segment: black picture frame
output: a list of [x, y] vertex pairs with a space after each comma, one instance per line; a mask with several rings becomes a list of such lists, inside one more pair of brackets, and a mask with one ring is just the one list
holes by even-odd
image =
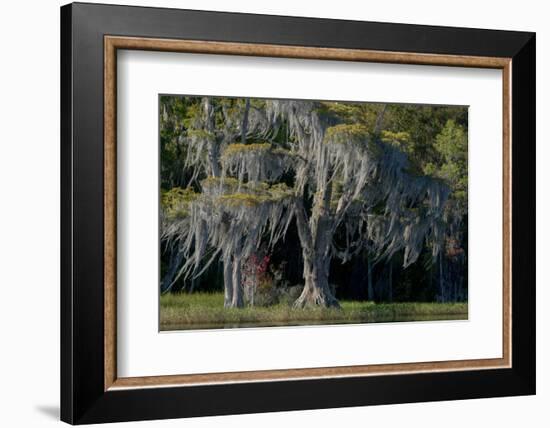
[[[326, 408], [535, 394], [535, 100], [535, 33], [244, 14], [75, 3], [61, 7], [61, 420], [76, 424]], [[457, 371], [356, 377], [119, 390], [104, 390], [104, 241], [104, 161], [103, 138], [104, 35], [359, 49], [435, 54], [502, 57], [512, 58], [512, 331], [512, 367], [507, 369]]]

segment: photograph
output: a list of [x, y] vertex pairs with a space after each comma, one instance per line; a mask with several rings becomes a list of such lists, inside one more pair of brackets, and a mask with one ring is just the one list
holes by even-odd
[[435, 321], [468, 319], [468, 106], [238, 97], [197, 94], [159, 94], [159, 331]]
[[[545, 203], [537, 203], [537, 173], [550, 171], [540, 157], [536, 124], [541, 60], [537, 52], [546, 37], [543, 14], [522, 6], [458, 8], [447, 16], [438, 7], [378, 4], [316, 4], [315, 13], [299, 2], [246, 5], [147, 2], [131, 5], [91, 2], [50, 7], [37, 3], [34, 12], [8, 22], [8, 30], [22, 39], [6, 48], [17, 52], [15, 67], [6, 67], [14, 132], [6, 137], [7, 171], [8, 231], [11, 275], [5, 324], [16, 345], [7, 358], [42, 353], [36, 364], [8, 363], [8, 388], [27, 398], [11, 407], [7, 426], [112, 423], [181, 424], [180, 417], [191, 423], [245, 426], [332, 426], [362, 420], [385, 425], [388, 419], [425, 428], [427, 411], [438, 424], [452, 414], [456, 426], [471, 426], [487, 413], [504, 428], [544, 415], [539, 385], [550, 371], [539, 370], [540, 333], [539, 288], [537, 246], [546, 247]], [[41, 233], [48, 257], [27, 257]], [[28, 271], [37, 296], [18, 284]], [[21, 373], [38, 381], [26, 395]], [[40, 37], [17, 28], [21, 21], [39, 29]], [[28, 314], [22, 317], [21, 296], [30, 295]], [[48, 288], [47, 272], [58, 286], [57, 293]], [[24, 138], [26, 130], [40, 130], [38, 138]], [[36, 163], [28, 155], [30, 143], [37, 149]], [[22, 340], [21, 332], [37, 332], [31, 340]]]

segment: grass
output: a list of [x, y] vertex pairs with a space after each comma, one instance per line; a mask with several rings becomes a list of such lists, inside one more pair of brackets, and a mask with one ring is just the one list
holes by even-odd
[[168, 294], [160, 297], [160, 324], [161, 330], [173, 330], [215, 328], [320, 324], [361, 323], [407, 321], [420, 321], [450, 319], [467, 319], [468, 303], [428, 303], [418, 302], [396, 303], [381, 303], [354, 301], [340, 301], [341, 309], [317, 308], [297, 309], [287, 304], [279, 304], [267, 307], [223, 308], [223, 293], [194, 293], [192, 294]]

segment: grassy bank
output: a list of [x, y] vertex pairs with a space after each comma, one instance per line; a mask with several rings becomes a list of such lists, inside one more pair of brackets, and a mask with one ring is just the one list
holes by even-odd
[[247, 307], [239, 309], [227, 309], [223, 307], [223, 293], [194, 293], [192, 294], [169, 294], [161, 296], [160, 303], [160, 320], [161, 330], [172, 330], [206, 328], [220, 328], [266, 326], [321, 324], [409, 321], [420, 321], [450, 319], [467, 319], [467, 303], [381, 303], [350, 301], [340, 301], [341, 309], [316, 308], [296, 309], [286, 304], [280, 304], [267, 307]]

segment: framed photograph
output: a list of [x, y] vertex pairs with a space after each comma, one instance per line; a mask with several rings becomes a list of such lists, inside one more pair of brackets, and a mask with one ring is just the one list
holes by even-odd
[[61, 249], [61, 420], [77, 424], [535, 394], [535, 37], [533, 33], [75, 3], [61, 7]]

